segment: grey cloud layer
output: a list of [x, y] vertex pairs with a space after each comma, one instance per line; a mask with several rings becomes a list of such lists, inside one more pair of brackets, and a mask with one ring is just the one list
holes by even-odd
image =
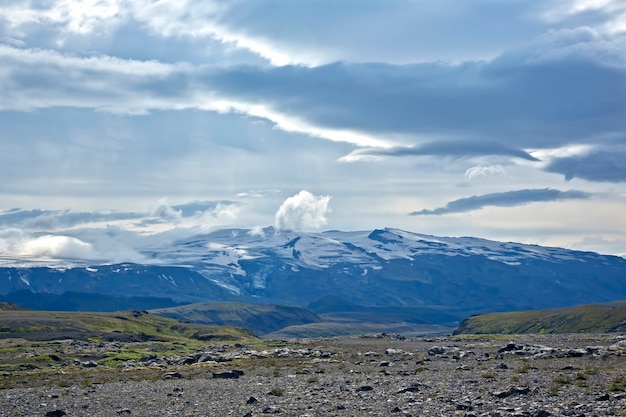
[[549, 163], [546, 169], [547, 171], [562, 174], [568, 181], [574, 178], [579, 178], [591, 181], [604, 182], [626, 182], [626, 147], [616, 147], [611, 150], [600, 149], [591, 151], [590, 153], [577, 156], [556, 158]]
[[538, 161], [538, 159], [524, 151], [496, 142], [484, 142], [467, 140], [463, 141], [432, 142], [416, 147], [394, 147], [386, 149], [366, 148], [360, 149], [351, 153], [349, 157], [372, 156], [390, 156], [394, 157], [411, 156], [438, 155], [451, 156], [474, 156], [497, 155], [508, 156], [520, 158], [530, 161]]
[[37, 209], [33, 210], [15, 209], [0, 211], [0, 227], [16, 227], [25, 229], [50, 231], [64, 228], [81, 227], [95, 223], [113, 223], [121, 221], [131, 220], [137, 225], [146, 225], [164, 223], [196, 217], [209, 216], [217, 216], [221, 208], [231, 206], [237, 207], [241, 203], [230, 201], [197, 201], [176, 205], [169, 205], [163, 200], [149, 212], [101, 212], [97, 211], [85, 212], [79, 212], [68, 210], [45, 210]]
[[[185, 208], [162, 203], [145, 213], [136, 213], [166, 195], [176, 201], [245, 199], [246, 205], [228, 205], [250, 227], [271, 222], [280, 199], [302, 189], [333, 197], [328, 227], [364, 229], [395, 223], [398, 227], [429, 229], [428, 233], [462, 234], [521, 229], [499, 224], [456, 218], [419, 218], [407, 216], [417, 198], [433, 208], [464, 186], [479, 197], [506, 190], [560, 188], [563, 178], [602, 198], [589, 202], [571, 200], [567, 226], [558, 217], [555, 223], [565, 235], [580, 231], [578, 216], [592, 204], [620, 242], [626, 226], [622, 219], [626, 173], [626, 5], [623, 0], [547, 0], [535, 3], [524, 0], [368, 0], [356, 1], [296, 0], [103, 0], [83, 2], [72, 0], [0, 1], [0, 199], [7, 207], [72, 207], [70, 211], [8, 213], [2, 226], [76, 228], [82, 217], [91, 224], [162, 230], [168, 222], [182, 229], [193, 223]], [[548, 209], [540, 218], [529, 212], [523, 229], [543, 237], [550, 214]], [[250, 190], [282, 190], [277, 193], [243, 193]], [[89, 219], [86, 212], [97, 207], [100, 214]], [[103, 212], [109, 207], [120, 211], [114, 214]]]
[[592, 198], [593, 194], [577, 190], [563, 191], [552, 189], [528, 189], [522, 190], [496, 193], [474, 196], [460, 199], [449, 202], [446, 206], [430, 210], [425, 209], [409, 213], [414, 216], [427, 215], [440, 215], [454, 213], [459, 213], [477, 210], [487, 206], [506, 207], [520, 206], [536, 202], [545, 202], [578, 199], [587, 199]]
[[[383, 64], [334, 64], [313, 68], [298, 66], [271, 67], [241, 66], [227, 67], [175, 65], [100, 57], [76, 58], [48, 51], [36, 51], [0, 46], [0, 55], [6, 64], [1, 82], [8, 87], [0, 102], [3, 109], [24, 109], [54, 106], [86, 107], [131, 113], [165, 109], [199, 108], [218, 111], [224, 100], [263, 106], [278, 114], [294, 117], [325, 129], [350, 130], [384, 138], [390, 135], [400, 135], [414, 146], [381, 150], [357, 150], [356, 153], [392, 156], [412, 155], [502, 155], [534, 160], [527, 150], [558, 147], [574, 143], [601, 145], [605, 137], [623, 136], [626, 129], [626, 55], [623, 40], [607, 40], [588, 29], [549, 33], [528, 47], [504, 54], [494, 61], [470, 62], [460, 65], [428, 64], [397, 65]], [[572, 175], [563, 165], [571, 166], [571, 160], [553, 161], [547, 170], [594, 180], [622, 180], [625, 167], [617, 166], [621, 174], [601, 173], [589, 174], [585, 165], [594, 163], [590, 156], [576, 161], [578, 167]]]

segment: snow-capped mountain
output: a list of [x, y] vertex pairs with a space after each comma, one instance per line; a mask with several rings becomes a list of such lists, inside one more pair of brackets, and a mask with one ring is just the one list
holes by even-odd
[[453, 312], [459, 317], [476, 312], [556, 307], [626, 298], [626, 260], [619, 257], [523, 244], [497, 242], [475, 238], [436, 237], [392, 229], [357, 232], [330, 231], [318, 233], [288, 232], [268, 228], [260, 230], [230, 229], [199, 235], [163, 246], [143, 250], [142, 254], [148, 261], [143, 264], [88, 265], [64, 267], [59, 262], [53, 267], [7, 268], [0, 272], [0, 293], [4, 294], [23, 289], [39, 292], [60, 293], [70, 291], [123, 296], [169, 297], [177, 301], [236, 300], [260, 303], [285, 303], [305, 306], [325, 296], [334, 296], [354, 304], [383, 307], [420, 307]]

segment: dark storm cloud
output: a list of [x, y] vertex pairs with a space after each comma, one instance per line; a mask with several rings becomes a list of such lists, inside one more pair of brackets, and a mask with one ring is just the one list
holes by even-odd
[[466, 141], [447, 141], [427, 143], [425, 145], [413, 147], [395, 147], [387, 149], [365, 148], [354, 151], [350, 156], [352, 157], [367, 156], [391, 156], [395, 157], [433, 155], [462, 157], [468, 156], [500, 155], [520, 158], [531, 161], [538, 161], [538, 159], [522, 150], [511, 147], [501, 143], [493, 142], [481, 142], [468, 140]]
[[520, 206], [536, 202], [546, 202], [577, 199], [575, 200], [592, 198], [593, 194], [577, 190], [563, 191], [552, 189], [528, 189], [521, 190], [473, 196], [452, 201], [446, 204], [446, 206], [430, 210], [426, 209], [410, 213], [410, 215], [416, 216], [421, 215], [440, 215], [454, 213], [459, 213], [477, 210], [487, 206], [506, 207]]
[[545, 169], [549, 172], [562, 174], [567, 181], [577, 178], [599, 182], [626, 182], [626, 149], [618, 149], [612, 150], [598, 150], [585, 155], [559, 158], [553, 159]]
[[[215, 66], [195, 66], [189, 63], [165, 64], [153, 61], [132, 61], [107, 57], [69, 57], [53, 51], [27, 50], [0, 45], [0, 54], [5, 70], [0, 76], [0, 82], [7, 86], [0, 100], [0, 109], [33, 109], [45, 107], [84, 107], [127, 114], [143, 114], [158, 110], [200, 108], [204, 110], [233, 111], [254, 114], [253, 107], [264, 109], [262, 115], [285, 129], [338, 140], [342, 132], [356, 132], [386, 143], [386, 149], [357, 149], [372, 142], [351, 140], [358, 147], [352, 155], [413, 156], [427, 155], [480, 156], [498, 155], [535, 161], [532, 150], [557, 148], [573, 144], [583, 144], [594, 148], [605, 144], [604, 138], [626, 130], [626, 58], [623, 38], [607, 39], [587, 27], [547, 33], [526, 46], [511, 50], [490, 61], [477, 61], [454, 65], [437, 62], [403, 65], [371, 63], [337, 63], [315, 67], [292, 65], [279, 67], [243, 65]], [[594, 175], [596, 159], [611, 153], [595, 152], [595, 158], [578, 158], [576, 172], [595, 181], [618, 181], [621, 175]], [[572, 160], [547, 162], [551, 171], [567, 174]], [[285, 128], [284, 116], [298, 121]]]
[[317, 68], [291, 67], [272, 68], [261, 71], [255, 68], [240, 68], [215, 74], [206, 81], [223, 94], [252, 102], [269, 102], [279, 111], [300, 115], [316, 124], [337, 129], [352, 129], [379, 134], [399, 133], [404, 134], [445, 135], [456, 141], [470, 133], [480, 141], [496, 141], [516, 147], [550, 147], [587, 139], [592, 135], [615, 131], [626, 127], [626, 68], [610, 67], [588, 60], [574, 57], [551, 62], [524, 63], [517, 60], [503, 58], [501, 63], [470, 63], [458, 66], [423, 64], [400, 66], [377, 64], [335, 64]]

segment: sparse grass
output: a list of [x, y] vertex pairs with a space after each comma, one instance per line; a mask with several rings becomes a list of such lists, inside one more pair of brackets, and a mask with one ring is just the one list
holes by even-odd
[[548, 390], [548, 396], [552, 397], [557, 396], [559, 395], [560, 391], [560, 386], [557, 384], [551, 384]]
[[531, 370], [535, 370], [539, 369], [535, 366], [526, 364], [526, 365], [523, 366], [517, 369], [517, 372], [520, 373], [524, 374], [529, 372]]
[[496, 378], [496, 375], [494, 373], [490, 372], [483, 372], [481, 375], [482, 378], [488, 379], [492, 379]]
[[285, 392], [285, 390], [281, 388], [273, 388], [270, 392], [269, 394], [273, 396], [283, 396]]
[[565, 385], [567, 385], [571, 383], [571, 380], [567, 377], [562, 375], [555, 378], [554, 381], [556, 384]]
[[611, 382], [611, 384], [608, 389], [609, 392], [626, 391], [626, 381], [624, 378], [620, 377], [615, 377]]

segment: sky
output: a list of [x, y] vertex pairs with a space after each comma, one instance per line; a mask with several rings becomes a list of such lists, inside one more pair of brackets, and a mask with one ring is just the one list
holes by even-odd
[[0, 0], [0, 261], [19, 258], [86, 259], [105, 261], [140, 261], [141, 248], [223, 228], [274, 227], [304, 231], [365, 230], [388, 227], [441, 236], [468, 236], [626, 255], [626, 0], [437, 0], [55, 0]]

